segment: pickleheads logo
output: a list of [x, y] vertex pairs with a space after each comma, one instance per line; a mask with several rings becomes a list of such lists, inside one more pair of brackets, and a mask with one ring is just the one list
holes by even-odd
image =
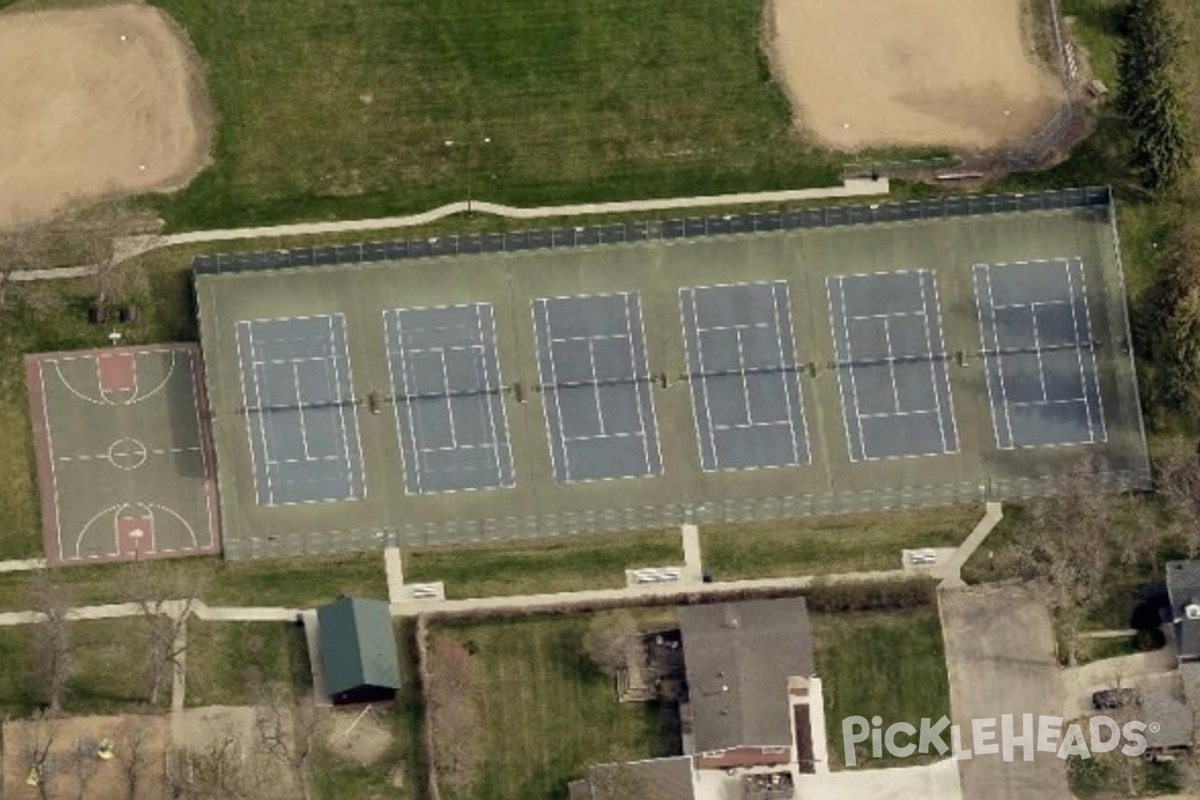
[[1015, 715], [1007, 714], [997, 718], [971, 720], [968, 747], [964, 747], [963, 730], [944, 716], [938, 720], [922, 719], [918, 728], [907, 722], [894, 723], [884, 729], [882, 717], [851, 716], [842, 721], [844, 762], [849, 768], [858, 765], [857, 746], [870, 740], [872, 757], [881, 758], [885, 752], [895, 758], [906, 758], [916, 753], [944, 755], [960, 760], [983, 756], [999, 755], [1007, 762], [1014, 761], [1018, 748], [1024, 761], [1034, 761], [1035, 752], [1055, 753], [1062, 760], [1074, 755], [1089, 759], [1092, 754], [1119, 750], [1124, 756], [1141, 756], [1147, 748], [1144, 732], [1158, 730], [1158, 724], [1133, 720], [1122, 724], [1104, 715], [1091, 717], [1083, 728], [1079, 723], [1072, 723], [1064, 729], [1064, 718], [1051, 716], [1020, 715], [1018, 729]]

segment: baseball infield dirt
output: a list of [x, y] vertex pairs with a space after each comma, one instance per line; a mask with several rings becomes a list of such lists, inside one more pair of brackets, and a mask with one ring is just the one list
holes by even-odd
[[793, 101], [798, 125], [829, 146], [847, 150], [895, 145], [945, 145], [964, 150], [983, 150], [1030, 135], [1048, 123], [1065, 99], [1065, 89], [1051, 71], [1037, 61], [1027, 29], [1029, 0], [772, 0], [765, 17], [773, 66]]
[[176, 188], [188, 182], [205, 164], [211, 141], [211, 116], [196, 56], [183, 31], [163, 12], [145, 5], [130, 4], [63, 10], [31, 11], [11, 10], [0, 15], [0, 120], [0, 213], [0, 228], [45, 219], [66, 210], [70, 205], [113, 195]]

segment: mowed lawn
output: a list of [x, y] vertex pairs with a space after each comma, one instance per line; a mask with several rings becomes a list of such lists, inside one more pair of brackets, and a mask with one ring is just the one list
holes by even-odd
[[[949, 688], [940, 623], [935, 606], [898, 612], [864, 612], [838, 615], [814, 613], [811, 617], [816, 672], [823, 682], [830, 763], [835, 767], [845, 764], [842, 723], [850, 716], [882, 717], [884, 728], [898, 721], [908, 722], [919, 730], [921, 718], [936, 720], [950, 713]], [[890, 767], [921, 763], [920, 754], [904, 759], [887, 757], [871, 759], [869, 740], [857, 747], [859, 765]]]
[[490, 546], [450, 547], [406, 552], [403, 557], [405, 580], [409, 582], [444, 581], [447, 598], [559, 592], [618, 587], [625, 585], [624, 570], [628, 568], [677, 565], [683, 562], [681, 535], [678, 530], [634, 532], [581, 537], [573, 536], [547, 540], [518, 541]]
[[471, 792], [443, 795], [449, 800], [557, 800], [566, 796], [566, 783], [582, 775], [591, 764], [654, 757], [680, 752], [677, 711], [638, 703], [618, 704], [613, 679], [603, 675], [584, 654], [581, 640], [591, 617], [565, 616], [436, 627], [433, 634], [447, 633], [467, 644], [481, 663], [484, 685], [480, 686], [483, 754], [483, 766]]
[[827, 184], [837, 179], [840, 161], [806, 143], [792, 131], [790, 105], [771, 77], [761, 48], [763, 0], [595, 0], [588, 2], [452, 0], [278, 0], [250, 3], [215, 3], [208, 0], [153, 0], [186, 28], [201, 56], [219, 124], [214, 165], [161, 209], [172, 228], [215, 227], [297, 219], [381, 215], [466, 198], [469, 169], [475, 196], [504, 202], [530, 204], [712, 193]]
[[901, 569], [901, 550], [931, 547], [956, 547], [965, 539], [983, 516], [982, 506], [947, 507], [794, 519], [755, 523], [702, 526], [700, 530], [704, 567], [712, 571], [717, 580]]
[[221, 705], [251, 705], [276, 701], [293, 702], [311, 693], [312, 683], [304, 631], [294, 624], [278, 622], [209, 622], [193, 619], [188, 622], [186, 703], [190, 706]]

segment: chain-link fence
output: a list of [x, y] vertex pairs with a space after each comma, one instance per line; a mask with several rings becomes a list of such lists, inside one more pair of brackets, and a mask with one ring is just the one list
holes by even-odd
[[[483, 543], [584, 534], [677, 527], [687, 523], [710, 525], [764, 521], [809, 516], [821, 516], [1038, 498], [1053, 495], [1060, 485], [1055, 477], [990, 479], [946, 484], [732, 500], [710, 503], [685, 503], [638, 507], [402, 525], [375, 530], [358, 530], [248, 538], [225, 543], [228, 558], [283, 556], [330, 553], [379, 548], [386, 546], [426, 547], [446, 544]], [[1114, 471], [1099, 475], [1100, 489], [1111, 492], [1145, 490], [1151, 486], [1148, 471]]]
[[658, 221], [645, 221], [498, 233], [456, 234], [442, 237], [198, 256], [192, 264], [196, 276], [317, 266], [347, 265], [473, 254], [587, 247], [615, 243], [698, 238], [786, 230], [835, 227], [1005, 213], [1108, 206], [1112, 200], [1108, 186], [1019, 193], [950, 196], [902, 202], [804, 208]]

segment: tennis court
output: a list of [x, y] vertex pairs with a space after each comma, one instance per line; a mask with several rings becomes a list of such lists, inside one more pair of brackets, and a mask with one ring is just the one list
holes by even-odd
[[928, 270], [898, 270], [827, 278], [829, 311], [850, 461], [941, 455], [957, 452], [959, 446], [948, 374], [935, 276]]
[[533, 301], [540, 383], [555, 480], [564, 483], [652, 476], [662, 472], [654, 404], [646, 358], [640, 298], [635, 292], [606, 295], [540, 298]]
[[680, 304], [699, 450], [704, 471], [751, 469], [800, 465], [809, 463], [808, 438], [794, 344], [789, 288], [786, 280], [767, 283], [735, 284], [680, 288]]
[[398, 440], [404, 458], [406, 492], [421, 494], [511, 487], [515, 485], [506, 412], [501, 394], [502, 381], [495, 352], [495, 325], [492, 305], [484, 303], [428, 308], [392, 309], [383, 312]]
[[1041, 199], [1022, 197], [947, 202], [938, 209], [954, 219], [916, 219], [922, 204], [800, 211], [746, 218], [687, 220], [323, 248], [225, 260], [229, 269], [198, 273], [196, 283], [217, 447], [226, 552], [231, 558], [364, 548], [390, 542], [417, 545], [743, 520], [1028, 496], [1052, 490], [1052, 477], [1086, 456], [1116, 477], [1141, 486], [1148, 469], [1116, 242], [1108, 205], [1022, 211]]
[[259, 505], [269, 506], [357, 499], [365, 495], [358, 420], [345, 341], [345, 318], [340, 313], [316, 316], [245, 320], [237, 322], [237, 342], [241, 366], [243, 407], [254, 464], [254, 485]]
[[973, 269], [982, 347], [986, 363], [989, 396], [997, 448], [1006, 449], [1104, 442], [1107, 438], [1083, 265], [1075, 258], [1004, 264], [978, 264]]

